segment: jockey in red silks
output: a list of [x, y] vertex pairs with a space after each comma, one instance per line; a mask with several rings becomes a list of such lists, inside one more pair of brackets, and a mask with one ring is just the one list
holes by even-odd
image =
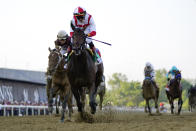
[[[86, 34], [87, 37], [92, 37], [96, 35], [96, 28], [92, 15], [88, 14], [85, 9], [79, 6], [80, 7], [77, 7], [74, 11], [73, 15], [74, 15], [72, 20], [71, 21], [72, 25], [77, 28], [83, 29], [85, 34]], [[89, 45], [96, 57], [98, 64], [102, 63], [100, 52], [98, 54], [97, 50], [99, 49], [96, 49], [91, 39], [86, 38], [86, 41], [88, 45]], [[74, 31], [73, 30], [71, 25], [70, 32], [70, 36], [72, 37]]]

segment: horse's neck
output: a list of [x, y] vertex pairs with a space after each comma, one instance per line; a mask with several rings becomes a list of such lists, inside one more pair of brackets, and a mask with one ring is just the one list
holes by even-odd
[[81, 51], [83, 52], [79, 55], [75, 55], [74, 58], [74, 63], [75, 63], [81, 63], [76, 65], [76, 64], [74, 65], [78, 66], [81, 66], [81, 64], [84, 64], [82, 65], [87, 64], [88, 59], [87, 52], [85, 51]]
[[174, 79], [173, 84], [172, 82], [171, 88], [175, 89], [179, 89], [180, 83], [180, 81], [179, 83], [177, 79]]
[[70, 60], [70, 64], [69, 66], [71, 70], [71, 72], [74, 72], [74, 74], [78, 74], [82, 75], [80, 74], [85, 74], [92, 71], [93, 65], [94, 64], [92, 59], [91, 56], [89, 56], [87, 51], [85, 50], [82, 54], [77, 56], [78, 55], [73, 55], [71, 59]]

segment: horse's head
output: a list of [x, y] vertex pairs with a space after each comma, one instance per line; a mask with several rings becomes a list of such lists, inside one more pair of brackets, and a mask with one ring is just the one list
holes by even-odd
[[181, 80], [181, 72], [179, 71], [175, 71], [175, 78], [177, 81], [178, 82], [182, 81]]
[[84, 48], [85, 46], [86, 36], [83, 30], [79, 28], [75, 28], [74, 30], [73, 37], [72, 35], [73, 41], [72, 48], [74, 51], [76, 55], [82, 54], [81, 53], [81, 52]]
[[48, 70], [51, 74], [55, 71], [57, 67], [59, 62], [60, 62], [61, 58], [61, 54], [60, 54], [59, 50], [56, 49], [52, 49], [52, 50], [49, 48], [50, 53], [48, 57]]

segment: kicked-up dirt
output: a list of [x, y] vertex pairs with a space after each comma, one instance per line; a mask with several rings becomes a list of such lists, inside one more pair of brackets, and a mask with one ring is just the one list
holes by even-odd
[[[20, 116], [8, 117], [0, 117], [0, 131], [196, 131], [196, 113], [183, 113], [180, 115], [173, 115], [165, 113], [164, 114], [156, 115], [151, 116], [145, 113], [141, 112], [122, 112], [107, 111], [103, 112], [98, 112], [93, 116], [89, 115], [93, 121], [82, 121], [78, 113], [74, 113], [71, 122], [66, 119], [64, 123], [60, 122], [60, 117], [54, 116], [24, 116], [18, 117]], [[66, 117], [67, 119], [67, 114]]]

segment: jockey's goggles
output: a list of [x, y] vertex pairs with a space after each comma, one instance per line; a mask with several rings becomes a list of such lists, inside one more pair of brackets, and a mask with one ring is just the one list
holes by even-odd
[[67, 39], [59, 39], [59, 41], [65, 41]]
[[62, 41], [67, 39], [67, 37], [58, 37], [58, 40]]
[[86, 14], [84, 13], [76, 13], [73, 15], [77, 17], [78, 16], [84, 16]]

